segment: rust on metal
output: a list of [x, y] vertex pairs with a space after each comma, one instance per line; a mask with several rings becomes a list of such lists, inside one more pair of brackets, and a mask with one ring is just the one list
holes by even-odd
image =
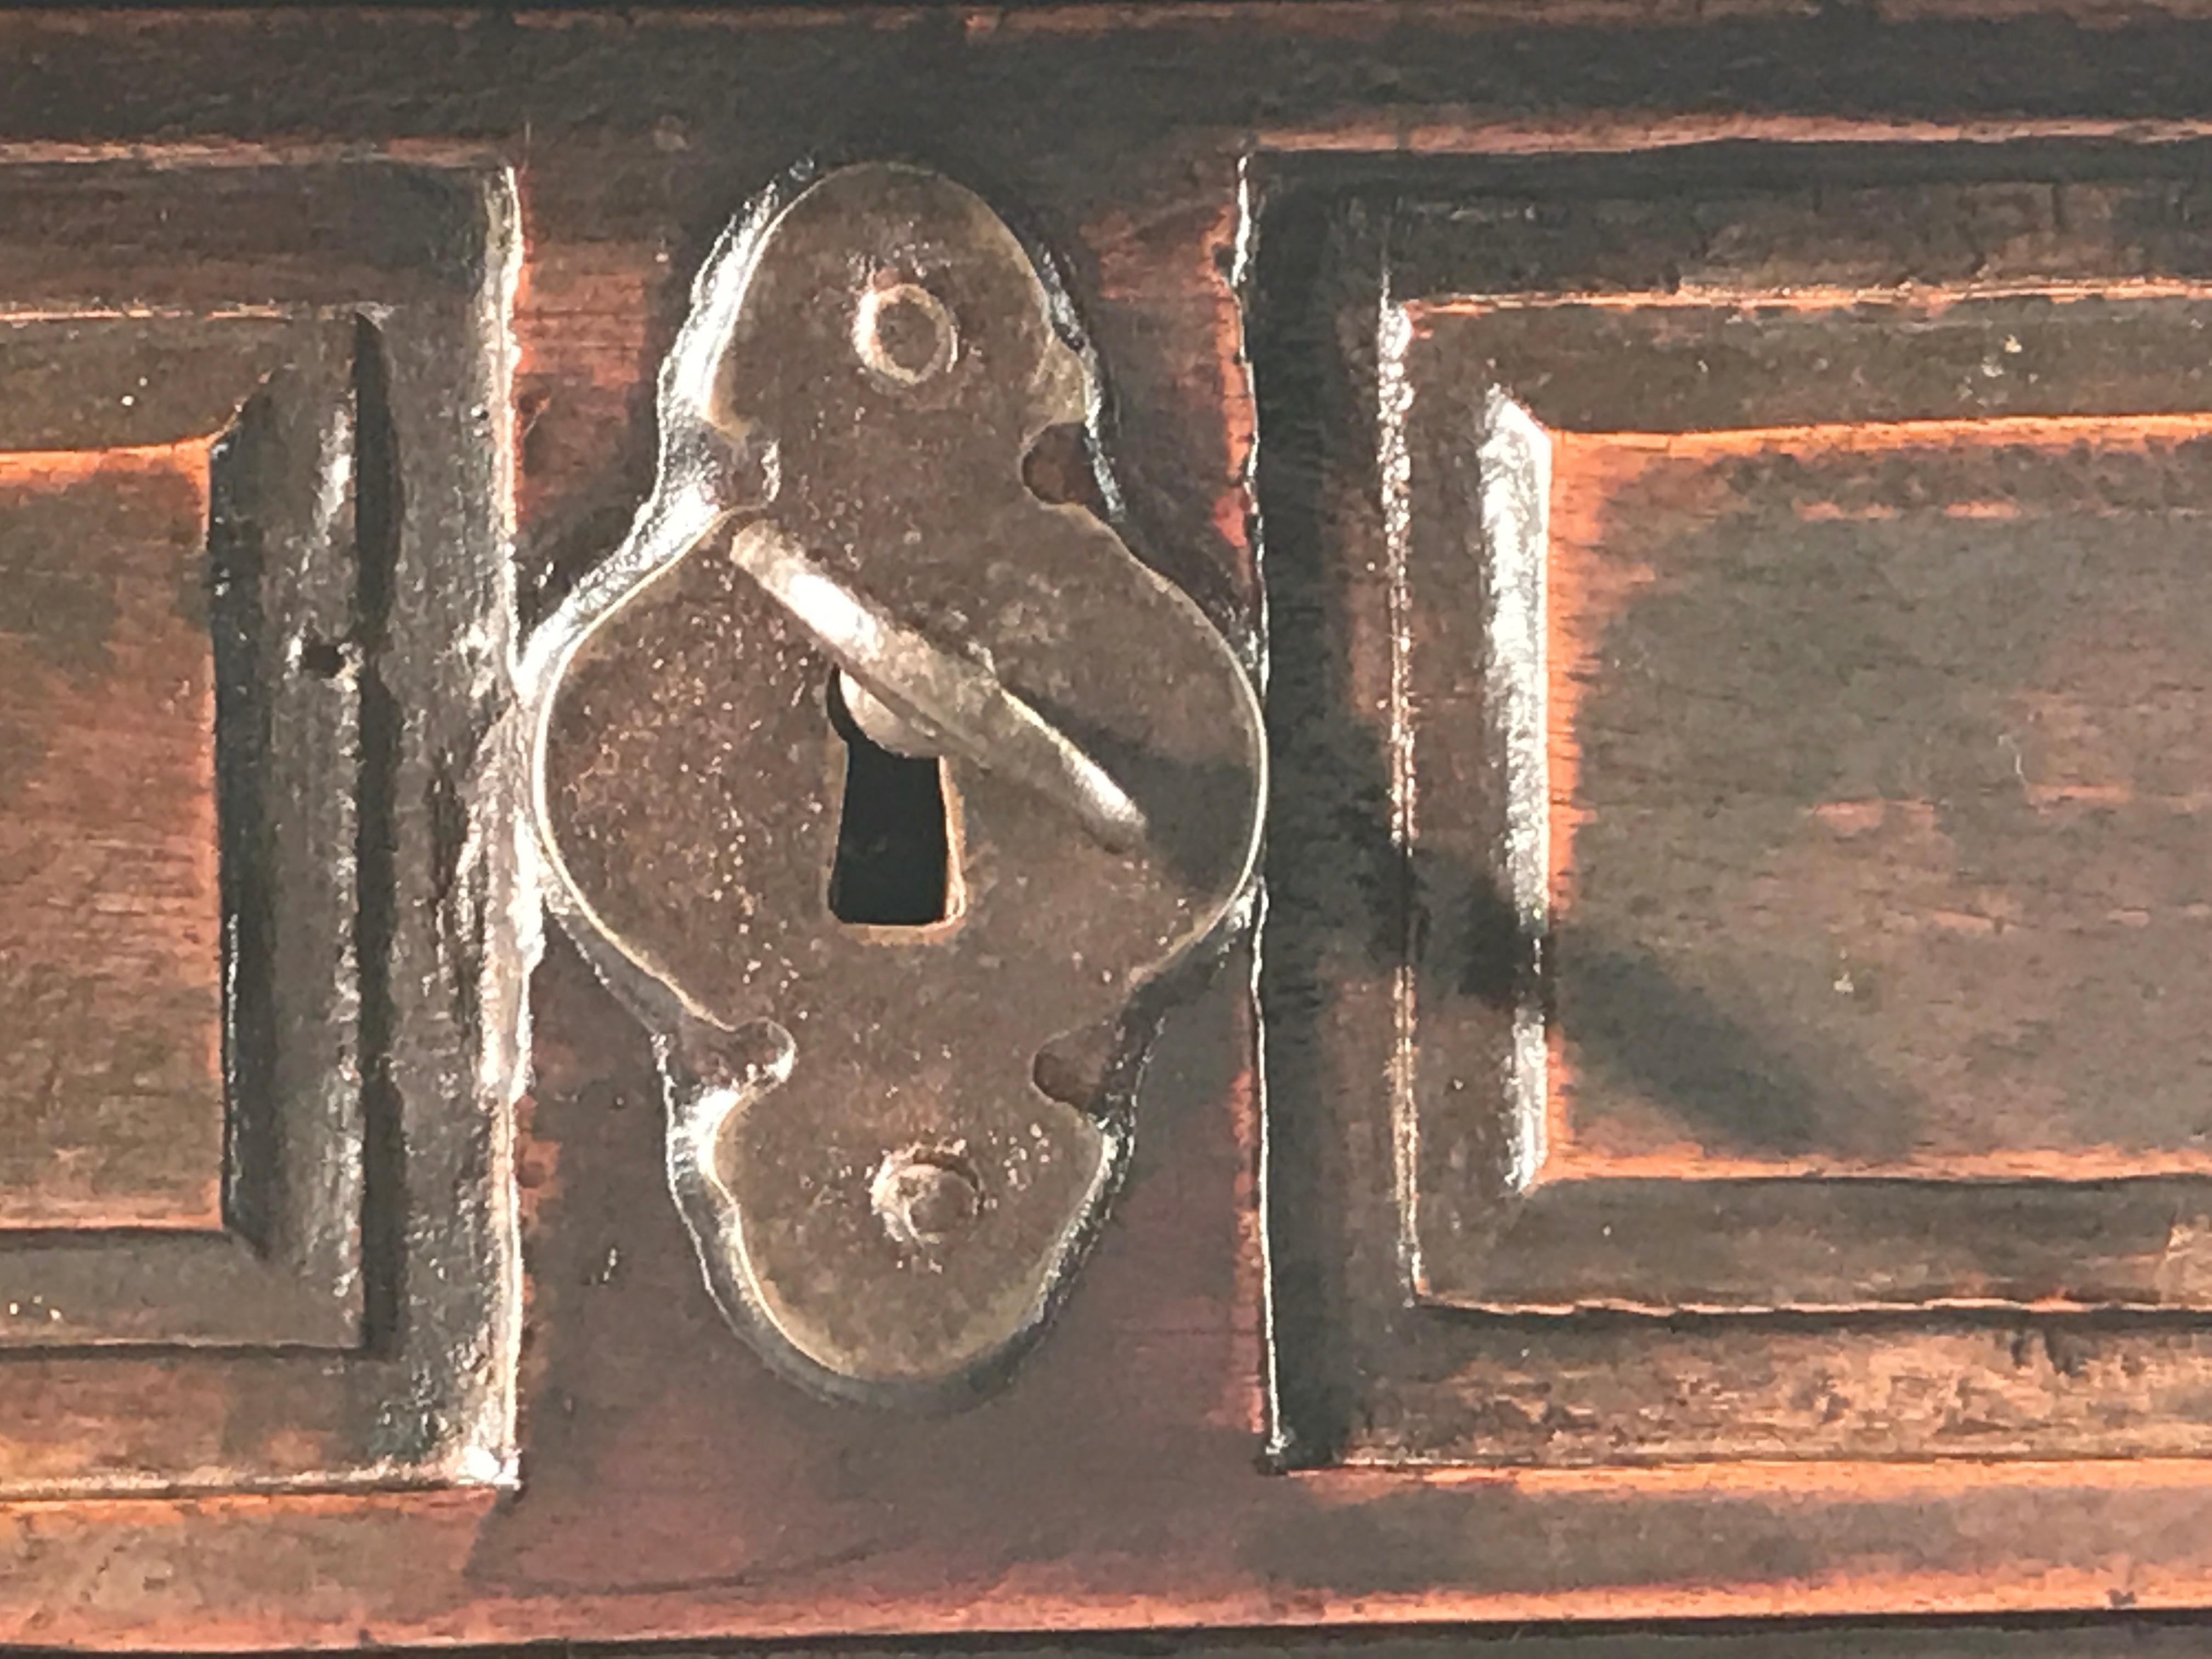
[[[1018, 240], [975, 195], [928, 172], [880, 164], [842, 170], [739, 221], [709, 258], [660, 381], [660, 475], [628, 539], [544, 628], [527, 663], [536, 808], [555, 905], [601, 972], [653, 1030], [667, 1097], [669, 1181], [716, 1298], [732, 1322], [783, 1368], [833, 1391], [893, 1398], [938, 1393], [989, 1378], [1041, 1323], [1121, 1178], [1131, 1139], [1129, 1096], [1169, 972], [1218, 931], [1248, 888], [1255, 855], [1263, 755], [1256, 701], [1241, 667], [1201, 611], [1080, 502], [1042, 500], [1024, 481], [1024, 459], [1045, 433], [1084, 428], [1098, 401], [1093, 370], [1062, 305]], [[932, 817], [890, 873], [922, 894], [885, 910], [839, 894], [841, 862], [864, 820], [896, 842], [902, 810]]]

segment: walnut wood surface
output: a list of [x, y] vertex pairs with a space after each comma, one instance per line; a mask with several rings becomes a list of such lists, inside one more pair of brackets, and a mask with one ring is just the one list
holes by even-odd
[[[1388, 255], [1407, 340], [1390, 367], [1407, 404], [1401, 708], [1421, 957], [1412, 1031], [1419, 1291], [1434, 1299], [1493, 1310], [2191, 1306], [2206, 1200], [2199, 944], [2195, 735], [2207, 677], [2191, 623], [2207, 418], [2182, 375], [2149, 392], [2139, 331], [2190, 335], [2203, 248], [2186, 235], [2199, 155], [2191, 144], [2134, 153], [2148, 178], [2099, 179], [2125, 151], [1928, 145], [1896, 154], [1835, 148], [1774, 159], [1767, 179], [1724, 179], [1661, 158], [1561, 165], [1546, 192], [1493, 198], [1475, 168], [1457, 199], [1401, 215]], [[1541, 422], [1548, 460], [1547, 708], [1549, 1055], [1538, 1167], [1502, 1178], [1474, 1173], [1504, 1136], [1493, 1085], [1497, 909], [1457, 872], [1486, 865], [1502, 892], [1494, 677], [1508, 647], [1486, 637], [1485, 470], [1471, 459], [1493, 386]], [[1948, 161], [1966, 183], [1923, 182]]]
[[483, 169], [238, 166], [177, 171], [124, 161], [0, 163], [0, 357], [9, 374], [0, 441], [10, 613], [9, 757], [25, 772], [8, 810], [4, 1108], [18, 1181], [1, 1245], [0, 1490], [11, 1497], [492, 1479], [513, 1434], [501, 1353], [511, 1320], [500, 1051], [479, 1042], [521, 972], [503, 891], [499, 750], [483, 745], [502, 681], [471, 672], [496, 648], [506, 613], [496, 456], [453, 436], [492, 416], [497, 349], [481, 311], [503, 277], [504, 191]]
[[[0, 714], [10, 759], [6, 810], [0, 817], [0, 951], [8, 1018], [0, 1105], [0, 1215], [10, 1225], [218, 1225], [223, 1123], [215, 816], [213, 661], [199, 574], [208, 507], [204, 444], [106, 453], [0, 456], [0, 514], [9, 527], [0, 553], [0, 587], [12, 605], [0, 666]], [[63, 1310], [39, 1308], [33, 1317], [58, 1323]]]
[[[1554, 9], [1341, 7], [725, 15], [13, 15], [0, 21], [0, 143], [43, 167], [145, 145], [225, 165], [362, 150], [514, 169], [525, 252], [513, 303], [515, 561], [527, 621], [620, 536], [651, 472], [650, 380], [712, 236], [756, 188], [802, 155], [914, 155], [971, 184], [1060, 256], [1105, 365], [1133, 542], [1247, 639], [1257, 627], [1249, 352], [1281, 371], [1261, 398], [1278, 734], [1299, 738], [1278, 788], [1274, 912], [1304, 914], [1272, 975], [1267, 1164], [1277, 1300], [1262, 1311], [1260, 1120], [1242, 963], [1169, 1030], [1143, 1107], [1135, 1176], [1076, 1297], [1010, 1390], [957, 1418], [875, 1417], [815, 1402], [763, 1370], [715, 1318], [660, 1182], [659, 1108], [644, 1042], [563, 943], [550, 941], [534, 988], [535, 1076], [518, 1155], [527, 1271], [519, 1490], [22, 1502], [8, 1507], [0, 1632], [33, 1643], [228, 1647], [1103, 1626], [2180, 1604], [2212, 1597], [2212, 1476], [2196, 1457], [2202, 1389], [2145, 1356], [2195, 1338], [2160, 1328], [2128, 1352], [2071, 1327], [1905, 1325], [1951, 1397], [1763, 1338], [1754, 1351], [1690, 1322], [1622, 1349], [1577, 1326], [1516, 1383], [1518, 1330], [1475, 1381], [1406, 1329], [1389, 1201], [1336, 1200], [1390, 1162], [1387, 1138], [1326, 1115], [1345, 1055], [1295, 1033], [1386, 1034], [1360, 885], [1380, 873], [1370, 755], [1336, 709], [1345, 635], [1388, 623], [1362, 562], [1321, 556], [1316, 515], [1367, 485], [1313, 382], [1340, 373], [1338, 312], [1273, 285], [1238, 312], [1240, 193], [1322, 191], [1328, 212], [1279, 220], [1257, 258], [1286, 271], [1341, 230], [1342, 191], [1418, 195], [1437, 153], [2030, 131], [2149, 137], [2212, 117], [2212, 26], [2184, 14], [1910, 8], [1806, 14], [1622, 3]], [[291, 1410], [276, 1367], [242, 1364], [188, 1389], [163, 1360], [57, 1355], [18, 1420], [66, 1445], [80, 1401], [179, 1407], [210, 1462]], [[1663, 1401], [1649, 1448], [1733, 1462], [1431, 1474], [1397, 1468], [1273, 1474], [1261, 1457], [1271, 1381], [1313, 1462], [1368, 1443], [1421, 1462], [1491, 1416], [1539, 1422], [1571, 1462], [1620, 1461], [1609, 1425]], [[14, 283], [9, 305], [130, 304], [100, 271], [96, 216], [64, 270]], [[2033, 1449], [2050, 1422], [2069, 1425], [2074, 1462], [1896, 1462], [1899, 1437]], [[376, 229], [333, 212], [300, 223], [373, 261]], [[237, 259], [215, 214], [181, 267]], [[1367, 1395], [1362, 1370], [1384, 1365], [1426, 1391]], [[422, 769], [401, 799], [433, 819], [435, 769]], [[1270, 1373], [1267, 1337], [1320, 1364]], [[426, 882], [407, 923], [453, 913]], [[452, 1085], [421, 1052], [406, 1086]]]

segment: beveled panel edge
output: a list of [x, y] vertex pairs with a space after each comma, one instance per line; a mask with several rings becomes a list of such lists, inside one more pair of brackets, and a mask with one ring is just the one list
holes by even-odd
[[[318, 936], [351, 910], [350, 788], [330, 789], [329, 763], [267, 766], [272, 726], [281, 749], [349, 747], [349, 687], [312, 684], [251, 641], [301, 623], [311, 610], [296, 598], [318, 587], [342, 596], [351, 586], [350, 494], [327, 485], [350, 468], [352, 327], [311, 319], [193, 322], [101, 325], [101, 329], [142, 327], [161, 342], [188, 341], [205, 370], [190, 380], [155, 376], [124, 402], [94, 374], [80, 403], [95, 404], [118, 448], [157, 436], [206, 447], [210, 509], [206, 584], [216, 689], [216, 782], [224, 944], [224, 1234], [153, 1228], [0, 1231], [0, 1349], [115, 1345], [355, 1347], [362, 1339], [357, 1074], [348, 1061], [322, 1082], [326, 1101], [304, 1113], [283, 1108], [264, 1061], [282, 1066], [302, 1043], [351, 1045], [352, 969], [347, 951], [282, 976], [279, 999], [295, 1006], [268, 1021], [246, 1005], [266, 979], [263, 937]], [[324, 892], [282, 895], [274, 841], [254, 828], [270, 815], [340, 815], [288, 843]], [[82, 345], [77, 334], [53, 322], [29, 325], [65, 363]], [[241, 1059], [240, 1030], [250, 1026], [258, 1054]], [[251, 572], [237, 564], [246, 544], [254, 544]], [[275, 591], [259, 579], [265, 553]], [[304, 428], [304, 447], [286, 426]]]
[[[522, 1297], [511, 1135], [526, 1069], [526, 981], [538, 945], [535, 886], [519, 822], [520, 758], [507, 720], [514, 623], [509, 316], [521, 266], [520, 212], [512, 171], [502, 165], [381, 160], [315, 163], [319, 169], [467, 204], [468, 222], [433, 242], [440, 273], [376, 291], [313, 289], [314, 303], [249, 321], [337, 325], [372, 366], [353, 391], [384, 409], [388, 559], [365, 592], [346, 580], [347, 628], [316, 657], [358, 695], [362, 811], [389, 832], [365, 836], [354, 931], [362, 971], [362, 1102], [366, 1117], [358, 1353], [316, 1357], [293, 1348], [44, 1349], [0, 1356], [0, 1421], [41, 1415], [82, 1366], [126, 1397], [187, 1366], [209, 1387], [268, 1395], [266, 1444], [210, 1455], [201, 1425], [131, 1435], [122, 1462], [90, 1443], [0, 1487], [0, 1497], [512, 1485], [516, 1478], [516, 1358]], [[233, 319], [219, 269], [177, 298], [181, 319]], [[325, 768], [343, 756], [310, 742], [287, 765]], [[186, 160], [164, 174], [171, 191], [200, 170]], [[62, 163], [75, 171], [138, 164], [101, 160]]]
[[[1495, 179], [1497, 157], [1273, 156], [1249, 208], [1243, 299], [1261, 398], [1261, 498], [1270, 527], [1269, 585], [1277, 622], [1270, 725], [1285, 755], [1271, 842], [1285, 848], [1286, 795], [1302, 826], [1323, 830], [1338, 876], [1297, 895], [1295, 958], [1285, 977], [1283, 906], [1263, 933], [1260, 997], [1268, 1053], [1267, 1189], [1270, 1456], [1279, 1468], [1468, 1467], [1606, 1470], [1753, 1459], [1820, 1466], [2205, 1456], [2212, 1439], [2196, 1405], [2212, 1382], [2212, 1346], [2191, 1311], [2037, 1312], [2010, 1307], [1670, 1317], [1600, 1308], [1570, 1316], [1481, 1314], [1416, 1302], [1391, 1149], [1387, 1049], [1357, 1036], [1389, 1027], [1388, 983], [1372, 978], [1382, 936], [1413, 924], [1376, 900], [1387, 853], [1388, 824], [1352, 809], [1388, 779], [1359, 764], [1387, 746], [1364, 729], [1389, 703], [1336, 701], [1374, 684], [1364, 653], [1388, 637], [1383, 515], [1376, 478], [1376, 322], [1395, 305], [1419, 316], [1455, 308], [1465, 289], [1391, 246], [1398, 207]], [[1956, 1423], [1842, 1413], [1831, 1430], [1816, 1414], [1784, 1429], [1696, 1413], [1700, 1376], [1771, 1375], [1779, 1343], [1805, 1358], [1978, 1399], [1976, 1376], [1996, 1387], [2026, 1386], [2036, 1402], [2021, 1435], [2001, 1443], [1966, 1411]], [[1656, 1385], [1686, 1409], [1609, 1427], [1576, 1406], [1567, 1380], [1600, 1381], [1630, 1358], [1650, 1361]], [[2005, 167], [2014, 144], [1850, 143], [1816, 146], [1933, 169], [1966, 154], [1981, 171]], [[1600, 152], [1506, 159], [1505, 170], [1609, 169], [1621, 158]], [[1711, 167], [1717, 143], [1634, 157], [1645, 170]], [[1321, 594], [1340, 585], [1352, 601], [1348, 614], [1308, 613]], [[2123, 169], [2144, 149], [2092, 138]], [[1307, 738], [1318, 739], [1312, 773], [1291, 763]], [[1284, 649], [1322, 653], [1310, 663], [1286, 663]], [[1790, 142], [1790, 165], [1816, 147]], [[1498, 1413], [1518, 1394], [1528, 1408]]]

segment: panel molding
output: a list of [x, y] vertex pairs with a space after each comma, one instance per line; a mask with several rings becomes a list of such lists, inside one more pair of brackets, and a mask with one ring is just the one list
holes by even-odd
[[[1595, 1466], [1762, 1460], [2204, 1456], [2212, 1442], [2198, 1404], [2212, 1378], [2201, 1249], [2212, 1195], [2191, 1145], [2158, 1130], [1915, 1153], [1734, 1154], [1673, 1143], [1638, 1162], [1582, 1148], [1559, 1122], [1559, 962], [1603, 945], [1524, 891], [1529, 837], [1515, 820], [1513, 670], [1548, 694], [1568, 671], [1500, 647], [1496, 556], [1512, 544], [1491, 447], [1501, 394], [1525, 410], [1545, 455], [1555, 434], [1669, 453], [1670, 434], [1921, 421], [1956, 434], [1983, 421], [1995, 454], [2039, 420], [2148, 425], [2166, 459], [2130, 471], [2042, 467], [2054, 514], [2096, 507], [2076, 486], [2185, 514], [2195, 497], [2179, 461], [2209, 403], [2194, 354], [2207, 246], [2191, 224], [2202, 149], [2027, 145], [1721, 146], [1656, 155], [1437, 162], [1349, 183], [1318, 164], [1285, 162], [1260, 237], [1261, 501], [1269, 526], [1277, 785], [1261, 991], [1269, 1044], [1271, 1271], [1279, 1455], [1289, 1464]], [[1764, 201], [1834, 206], [1831, 244], [1737, 233]], [[2121, 213], [2057, 214], [2039, 176]], [[1577, 229], [1627, 263], [1589, 270], [1568, 257]], [[2010, 240], [1923, 236], [1926, 227], [2002, 222]], [[1996, 380], [1983, 366], [1996, 352], [2056, 370]], [[1823, 360], [1803, 316], [1839, 307]], [[1554, 777], [1547, 880], [1563, 869]], [[1614, 240], [1586, 234], [1621, 203]], [[1532, 1054], [1531, 1018], [1553, 1029]]]
[[[356, 699], [345, 680], [298, 673], [294, 647], [302, 636], [346, 637], [353, 576], [351, 488], [352, 459], [354, 329], [337, 322], [250, 325], [222, 371], [204, 356], [187, 380], [156, 371], [123, 405], [100, 367], [100, 337], [120, 337], [166, 360], [173, 342], [204, 355], [226, 325], [175, 322], [24, 325], [9, 331], [11, 347], [64, 369], [92, 335], [95, 371], [84, 376], [79, 401], [133, 414], [134, 437], [151, 428], [204, 457], [210, 642], [216, 687], [213, 744], [221, 902], [224, 1127], [219, 1170], [221, 1227], [0, 1228], [0, 1346], [137, 1343], [350, 1348], [360, 1345], [362, 1146], [356, 975], [350, 937], [355, 811], [345, 774], [356, 761]], [[191, 434], [211, 398], [236, 410], [218, 430]], [[295, 959], [279, 974], [271, 946], [289, 939]], [[278, 816], [295, 818], [291, 834], [271, 833]], [[94, 464], [118, 446], [76, 452]]]
[[512, 1466], [518, 1285], [508, 1166], [524, 987], [505, 672], [514, 605], [506, 552], [505, 314], [515, 246], [511, 185], [499, 170], [368, 161], [200, 167], [117, 161], [0, 167], [0, 204], [26, 232], [0, 252], [0, 450], [84, 457], [168, 444], [203, 455], [223, 992], [220, 1226], [179, 1212], [179, 1224], [0, 1228], [0, 1494], [497, 1482]]

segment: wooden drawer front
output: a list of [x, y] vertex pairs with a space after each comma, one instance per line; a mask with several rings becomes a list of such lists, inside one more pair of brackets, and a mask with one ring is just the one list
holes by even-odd
[[[422, 779], [451, 758], [408, 732], [410, 720], [447, 746], [468, 733], [449, 662], [460, 629], [501, 618], [496, 464], [478, 441], [491, 416], [499, 198], [478, 175], [384, 167], [156, 169], [106, 163], [0, 169], [10, 236], [0, 268], [0, 720], [9, 754], [0, 807], [0, 1492], [444, 1476], [499, 1468], [507, 1253], [497, 1191], [499, 1107], [472, 1082], [483, 1036], [423, 1006], [394, 969], [428, 956], [396, 908], [411, 884], [457, 879], [419, 851]], [[495, 929], [441, 974], [450, 993], [515, 973], [514, 943]], [[392, 1416], [406, 1347], [439, 1355], [418, 1385], [414, 1429]], [[457, 774], [443, 780], [457, 824], [506, 805]]]
[[[1332, 600], [1353, 619], [1345, 672], [1388, 815], [1368, 906], [1382, 947], [1340, 984], [1372, 1026], [1326, 1036], [1370, 1068], [1363, 1105], [1336, 1104], [1380, 1236], [1354, 1262], [1394, 1342], [1415, 1342], [1459, 1410], [1394, 1413], [1361, 1454], [1510, 1462], [1749, 1455], [2015, 1455], [2205, 1449], [2192, 1407], [2212, 1355], [2193, 1314], [2212, 1304], [2212, 573], [2200, 546], [2212, 480], [2199, 150], [1810, 149], [1770, 159], [1724, 152], [1474, 179], [1443, 199], [1340, 209], [1342, 258], [1371, 262], [1379, 325], [1338, 395], [1372, 400], [1373, 510], [1334, 506]], [[2025, 1332], [2087, 1344], [2104, 1386], [2013, 1358]], [[1741, 1393], [1746, 1365], [1771, 1379], [1771, 1409]]]
[[[2176, 5], [1285, 5], [9, 12], [0, 27], [0, 812], [1, 883], [0, 994], [16, 985], [0, 1090], [0, 1636], [31, 1646], [128, 1650], [668, 1643], [1198, 1627], [2203, 1607], [2212, 1595], [2211, 1346], [2195, 1241], [2197, 523], [2212, 22]], [[1097, 359], [1095, 431], [1047, 434], [1024, 465], [1039, 493], [1091, 500], [1238, 646], [1269, 708], [1268, 889], [1221, 973], [1166, 1023], [1135, 1100], [1128, 1174], [1079, 1279], [1003, 1387], [963, 1410], [872, 1412], [792, 1386], [725, 1324], [670, 1193], [664, 1079], [648, 1032], [557, 929], [539, 943], [505, 671], [625, 541], [661, 459], [657, 380], [723, 234], [795, 167], [914, 161], [975, 191], [1052, 270]], [[515, 1101], [523, 961], [532, 971], [529, 1097]]]

